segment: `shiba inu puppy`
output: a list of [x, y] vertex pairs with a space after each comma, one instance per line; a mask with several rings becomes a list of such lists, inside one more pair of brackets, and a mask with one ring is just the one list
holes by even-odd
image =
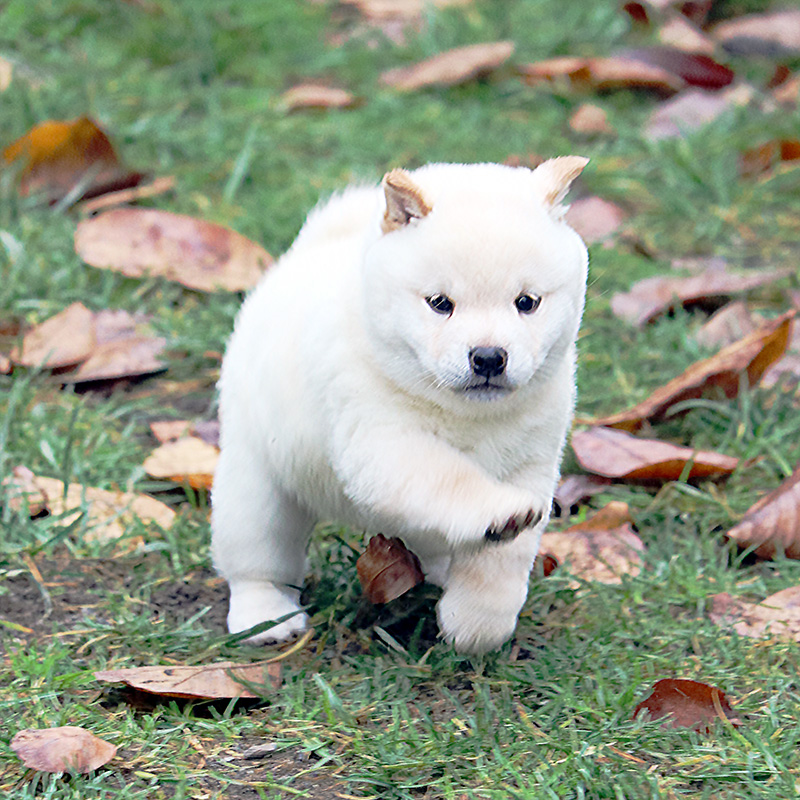
[[489, 164], [432, 164], [411, 172], [396, 169], [385, 176], [380, 188], [351, 188], [313, 210], [290, 250], [267, 273], [241, 309], [223, 364], [220, 385], [221, 455], [213, 487], [213, 551], [216, 565], [230, 585], [229, 627], [232, 633], [297, 612], [252, 640], [282, 640], [304, 629], [308, 620], [299, 608], [307, 541], [315, 523], [323, 519], [402, 539], [420, 559], [426, 579], [444, 587], [437, 611], [441, 634], [460, 651], [475, 653], [497, 648], [513, 634], [527, 591], [529, 575], [549, 513], [575, 397], [575, 342], [583, 310], [588, 254], [580, 237], [564, 222], [561, 200], [588, 160], [572, 156], [548, 160], [534, 170]]

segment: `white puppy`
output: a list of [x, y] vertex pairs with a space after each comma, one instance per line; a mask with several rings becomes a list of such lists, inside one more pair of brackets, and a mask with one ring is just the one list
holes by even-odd
[[587, 159], [563, 156], [546, 162], [533, 171], [490, 164], [432, 164], [412, 172], [391, 171], [380, 188], [352, 188], [314, 209], [291, 249], [268, 272], [243, 306], [224, 360], [220, 384], [221, 454], [213, 488], [213, 551], [216, 565], [231, 587], [229, 626], [232, 633], [297, 612], [252, 640], [281, 640], [303, 630], [308, 621], [298, 606], [308, 536], [321, 518], [402, 539], [420, 559], [427, 579], [445, 588], [437, 609], [442, 635], [462, 652], [484, 652], [498, 647], [512, 635], [527, 592], [529, 575], [548, 516], [574, 401], [575, 342], [584, 304], [588, 252], [580, 238], [564, 221], [560, 202]]

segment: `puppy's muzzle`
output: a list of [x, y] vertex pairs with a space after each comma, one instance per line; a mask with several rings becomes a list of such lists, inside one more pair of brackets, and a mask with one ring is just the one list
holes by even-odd
[[488, 382], [492, 378], [503, 374], [507, 365], [508, 355], [506, 350], [500, 347], [475, 347], [469, 351], [469, 362], [471, 370], [476, 376], [486, 378]]

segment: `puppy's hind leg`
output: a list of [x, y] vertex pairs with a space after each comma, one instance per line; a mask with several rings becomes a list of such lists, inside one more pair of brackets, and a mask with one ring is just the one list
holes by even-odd
[[229, 583], [231, 597], [227, 624], [231, 633], [241, 632], [261, 623], [292, 615], [287, 619], [248, 639], [255, 644], [284, 640], [307, 628], [307, 615], [300, 611], [299, 596], [304, 577], [306, 546], [314, 521], [294, 500], [272, 485], [264, 474], [250, 463], [245, 466], [228, 457], [230, 453], [223, 450], [214, 480], [212, 511], [212, 547], [215, 565]]

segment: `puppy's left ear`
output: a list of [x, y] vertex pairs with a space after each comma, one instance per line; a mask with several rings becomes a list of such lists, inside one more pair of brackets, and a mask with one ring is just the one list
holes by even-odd
[[568, 191], [571, 184], [588, 163], [589, 159], [578, 156], [565, 156], [551, 159], [544, 162], [534, 170], [532, 176], [536, 189], [546, 208], [553, 218], [560, 219], [567, 210], [560, 205]]
[[385, 175], [382, 184], [384, 189], [386, 201], [386, 208], [381, 226], [384, 233], [388, 233], [408, 225], [412, 219], [421, 219], [431, 212], [431, 207], [425, 199], [421, 190], [414, 182], [407, 171], [400, 169], [395, 169]]

